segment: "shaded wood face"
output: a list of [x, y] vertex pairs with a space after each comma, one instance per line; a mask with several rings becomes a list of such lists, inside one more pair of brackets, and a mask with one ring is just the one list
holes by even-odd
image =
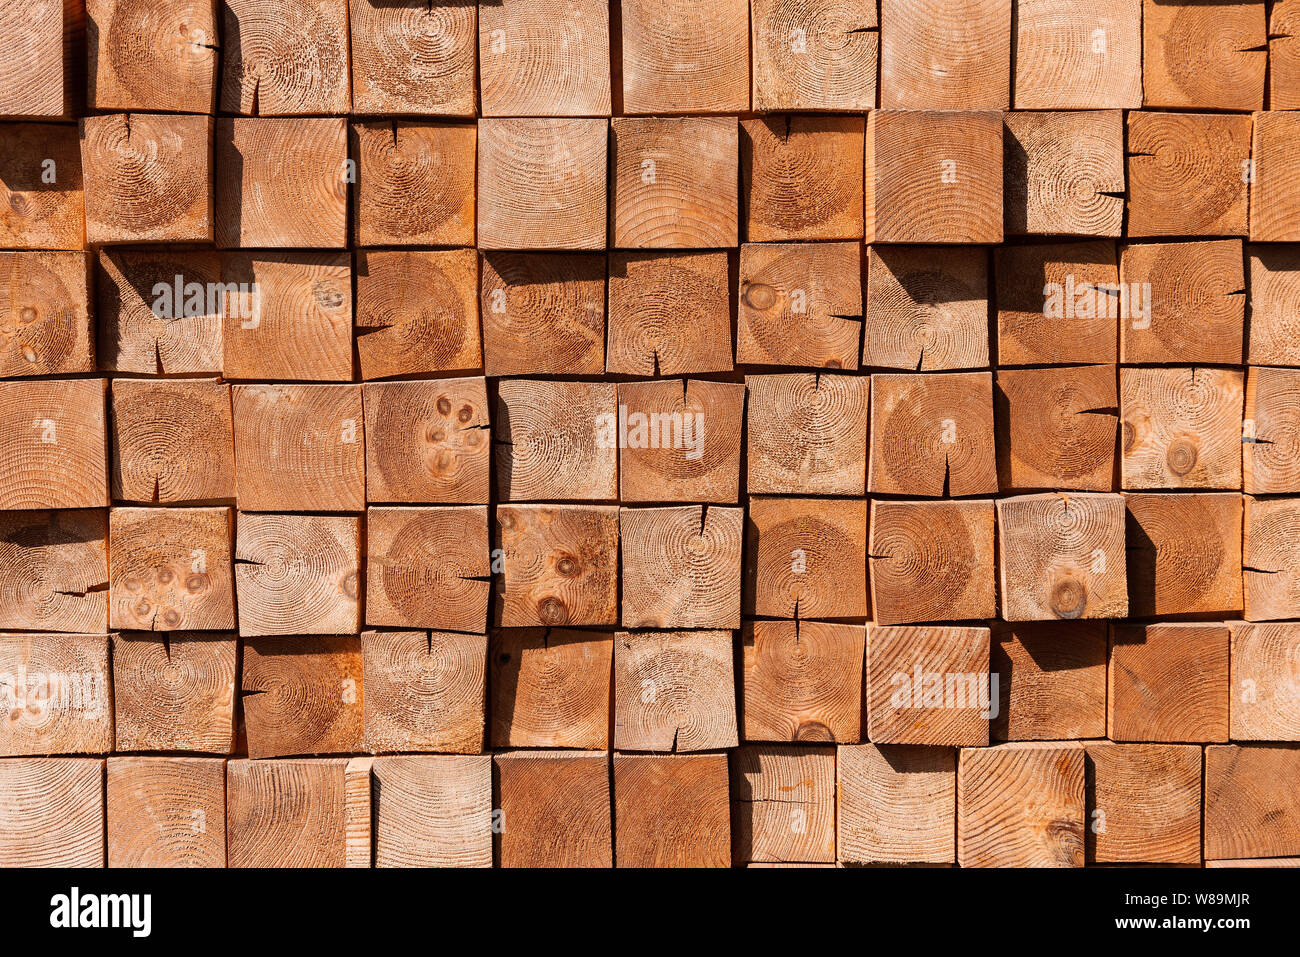
[[1300, 866], [1300, 0], [0, 0], [0, 867]]

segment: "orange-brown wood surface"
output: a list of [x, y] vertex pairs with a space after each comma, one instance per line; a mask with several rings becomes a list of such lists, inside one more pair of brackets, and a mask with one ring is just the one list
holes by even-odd
[[0, 0], [0, 866], [225, 867], [682, 867], [1295, 866], [1300, 846], [1300, 0]]

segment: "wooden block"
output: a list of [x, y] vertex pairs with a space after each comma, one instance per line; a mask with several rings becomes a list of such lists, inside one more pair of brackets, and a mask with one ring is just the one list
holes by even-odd
[[1291, 868], [1300, 867], [1300, 857], [1293, 858], [1250, 858], [1233, 860], [1205, 861], [1204, 866], [1211, 869], [1216, 868]]
[[863, 236], [861, 162], [864, 146], [864, 120], [860, 117], [785, 116], [751, 118], [742, 121], [741, 149], [747, 238], [750, 242], [857, 239]]
[[606, 258], [598, 254], [537, 254], [484, 253], [481, 265], [481, 311], [485, 371], [488, 376], [555, 374], [601, 374], [605, 368], [604, 345], [606, 281]]
[[612, 218], [613, 246], [620, 248], [701, 248], [737, 246], [738, 240], [738, 122], [733, 117], [617, 117], [612, 120], [613, 175]]
[[113, 500], [174, 504], [235, 499], [234, 454], [230, 386], [215, 379], [117, 380], [112, 381], [110, 398], [112, 449], [110, 486]]
[[672, 631], [668, 632], [618, 632], [614, 638], [614, 746], [621, 751], [685, 752], [732, 748], [738, 745], [731, 631]]
[[1105, 737], [1106, 702], [1107, 625], [1103, 622], [1039, 622], [1013, 624], [993, 623], [989, 669], [998, 682], [999, 702], [997, 713], [991, 719], [990, 731], [993, 740], [1059, 740]]
[[1247, 194], [1252, 122], [1248, 115], [1136, 112], [1129, 113], [1127, 142], [1128, 214], [1127, 236], [1134, 237], [1163, 236], [1244, 236], [1247, 232]]
[[502, 501], [551, 500], [617, 500], [617, 445], [601, 441], [599, 424], [617, 420], [617, 389], [614, 383], [586, 382], [558, 382], [515, 379], [498, 382], [494, 435], [497, 491]]
[[1229, 625], [1231, 640], [1231, 673], [1230, 738], [1235, 741], [1300, 741], [1300, 711], [1296, 708], [1300, 695], [1300, 626], [1288, 623], [1272, 624], [1255, 624], [1236, 622]]
[[223, 69], [220, 105], [221, 112], [257, 116], [289, 116], [307, 114], [344, 114], [351, 108], [348, 40], [348, 0], [320, 0], [311, 4], [296, 0], [222, 0]]
[[1246, 496], [1244, 500], [1243, 547], [1243, 564], [1245, 619], [1252, 621], [1264, 621], [1300, 617], [1300, 498], [1262, 499]]
[[824, 623], [807, 621], [747, 621], [742, 637], [743, 684], [742, 737], [746, 741], [857, 743], [862, 737], [865, 628], [861, 625]]
[[1272, 109], [1279, 110], [1295, 109], [1300, 106], [1300, 4], [1295, 0], [1276, 0], [1269, 9], [1268, 44], [1268, 67], [1269, 87], [1268, 102]]
[[844, 495], [863, 495], [865, 482], [868, 387], [867, 377], [814, 373], [745, 376], [749, 397], [748, 415], [747, 486], [750, 493], [790, 493]]
[[1293, 746], [1207, 746], [1205, 758], [1204, 854], [1206, 859], [1236, 859], [1254, 857], [1287, 857], [1300, 855], [1300, 791], [1294, 786], [1300, 772], [1300, 749]]
[[623, 503], [663, 501], [737, 503], [739, 491], [742, 426], [745, 384], [692, 380], [619, 383], [618, 394], [621, 417], [626, 424], [626, 441], [620, 441], [619, 492]]
[[226, 760], [197, 757], [114, 757], [107, 760], [107, 859], [109, 867], [185, 867], [224, 868], [226, 864]]
[[1131, 493], [1124, 496], [1127, 509], [1127, 556], [1130, 614], [1136, 618], [1200, 613], [1214, 618], [1225, 612], [1240, 613], [1243, 607], [1241, 562], [1242, 496], [1234, 492], [1216, 493]]
[[1077, 742], [1035, 742], [1006, 744], [984, 749], [964, 748], [960, 751], [957, 778], [957, 860], [961, 867], [1081, 867], [1084, 863], [1085, 792], [1085, 751]]
[[365, 509], [364, 442], [361, 389], [354, 385], [235, 385], [232, 394], [236, 456], [237, 497], [240, 510], [340, 511]]
[[103, 753], [113, 750], [113, 706], [107, 636], [40, 633], [0, 634], [0, 703], [8, 719], [0, 727], [0, 756]]
[[468, 123], [456, 124], [395, 121], [351, 124], [352, 151], [358, 158], [357, 187], [352, 195], [356, 242], [359, 246], [410, 245], [473, 245], [475, 236], [475, 184], [476, 126]]
[[608, 334], [606, 372], [648, 376], [690, 374], [732, 370], [732, 349], [728, 254], [721, 252], [615, 253], [610, 255]]
[[372, 768], [374, 759], [369, 757], [356, 757], [349, 759], [345, 768], [344, 789], [345, 868], [371, 868], [373, 859], [373, 835]]
[[1121, 249], [1120, 270], [1121, 289], [1127, 290], [1130, 303], [1142, 303], [1142, 307], [1120, 324], [1120, 356], [1123, 363], [1158, 363], [1173, 362], [1238, 364], [1243, 363], [1246, 291], [1242, 245], [1239, 239], [1201, 242], [1127, 244]]
[[213, 238], [213, 196], [210, 160], [213, 126], [211, 117], [130, 113], [83, 117], [80, 123], [82, 162], [85, 187], [86, 238], [90, 244], [144, 242], [211, 242]]
[[875, 622], [884, 625], [931, 621], [950, 621], [996, 617], [994, 529], [994, 509], [992, 500], [940, 501], [897, 501], [877, 500], [872, 503], [869, 551], [872, 608]]
[[1296, 320], [1300, 311], [1300, 248], [1290, 245], [1248, 245], [1246, 249], [1249, 268], [1249, 291], [1251, 318], [1249, 325], [1248, 360], [1252, 365], [1300, 366], [1300, 323]]
[[79, 135], [76, 126], [58, 124], [0, 123], [0, 207], [7, 211], [0, 219], [0, 246], [7, 248], [78, 250], [85, 248], [86, 236], [85, 206]]
[[617, 506], [567, 505], [500, 505], [496, 509], [496, 538], [501, 551], [503, 582], [497, 590], [497, 623], [503, 627], [591, 625], [614, 625], [618, 623], [618, 564], [619, 514]]
[[745, 559], [745, 614], [795, 619], [864, 618], [868, 616], [866, 559], [867, 547], [867, 504], [865, 499], [754, 497], [748, 500]]
[[736, 361], [745, 364], [857, 369], [863, 318], [861, 248], [855, 243], [795, 244], [746, 244], [741, 247], [739, 261], [739, 295]]
[[[1003, 114], [990, 112], [881, 110], [868, 114], [866, 133], [865, 186], [865, 236], [867, 243], [1001, 243], [1003, 239]], [[987, 4], [991, 0], [968, 0]]]
[[1229, 697], [1229, 632], [1222, 624], [1181, 624], [1115, 625], [1111, 629], [1108, 678], [1108, 737], [1116, 741], [1209, 742], [1228, 741]]
[[106, 511], [0, 511], [0, 628], [70, 632], [99, 633], [107, 630], [108, 568]]
[[481, 116], [607, 116], [611, 114], [609, 21], [611, 8], [602, 0], [506, 0], [480, 5], [478, 20]]
[[610, 785], [610, 758], [607, 752], [585, 754], [561, 751], [515, 751], [493, 755], [496, 782], [494, 807], [499, 808], [502, 826], [497, 840], [498, 866], [505, 868], [613, 867]]
[[1264, 0], [1175, 4], [1142, 0], [1144, 106], [1151, 107], [1192, 108], [1250, 111], [1263, 107], [1268, 44]]
[[879, 744], [909, 744], [959, 746], [984, 746], [989, 742], [988, 722], [998, 707], [998, 693], [991, 685], [989, 663], [990, 635], [989, 628], [935, 627], [887, 627], [873, 624], [867, 628], [866, 653], [866, 706], [869, 740]]
[[873, 492], [931, 496], [987, 495], [998, 491], [993, 422], [992, 375], [987, 372], [934, 374], [880, 374], [872, 375], [870, 455], [867, 486]]
[[836, 869], [843, 865], [832, 863], [775, 862], [774, 862], [752, 862], [743, 866], [747, 869]]
[[743, 509], [702, 506], [683, 506], [660, 508], [620, 508], [620, 531], [622, 554], [622, 623], [625, 627], [664, 629], [689, 628], [735, 629], [740, 627], [740, 575], [743, 529]]
[[477, 753], [483, 749], [485, 723], [487, 636], [435, 631], [367, 631], [360, 636], [365, 678], [364, 721], [365, 749], [376, 753], [421, 751]]
[[361, 641], [355, 634], [338, 637], [280, 637], [243, 641], [241, 676], [241, 701], [250, 759], [306, 755], [352, 753], [363, 750], [363, 694]]
[[437, 115], [472, 117], [475, 113], [477, 71], [476, 0], [350, 0], [350, 63], [352, 74], [352, 108], [355, 113]]
[[223, 320], [223, 373], [230, 379], [346, 381], [352, 380], [352, 330], [351, 263], [347, 253], [299, 253], [259, 254], [231, 253], [222, 256], [222, 279], [226, 289], [250, 290], [249, 295], [227, 300]]
[[1241, 488], [1241, 445], [1244, 372], [1234, 369], [1178, 368], [1122, 368], [1119, 375], [1122, 422], [1122, 468], [1124, 489], [1167, 488], [1235, 489]]
[[359, 632], [358, 583], [360, 564], [360, 521], [357, 517], [239, 513], [237, 526], [235, 578], [239, 612], [239, 630], [242, 637], [269, 635], [335, 635]]
[[1254, 114], [1252, 153], [1253, 177], [1250, 181], [1250, 238], [1257, 242], [1294, 242], [1300, 240], [1300, 203], [1293, 194], [1293, 184], [1300, 169], [1293, 154], [1293, 146], [1300, 131], [1300, 126], [1294, 113], [1282, 111], [1268, 111]]
[[492, 758], [488, 756], [443, 755], [377, 758], [374, 763], [375, 797], [374, 865], [378, 867], [492, 867], [493, 858], [492, 839], [497, 817], [492, 808]]
[[1119, 237], [1122, 231], [1125, 186], [1123, 113], [1119, 110], [1045, 113], [1009, 113], [1005, 115], [1004, 175], [1005, 231], [1009, 234], [1083, 235]]
[[110, 510], [109, 531], [110, 628], [149, 631], [233, 630], [236, 620], [231, 565], [232, 517], [230, 508], [149, 508], [121, 507]]
[[834, 861], [836, 848], [835, 804], [836, 786], [836, 749], [830, 746], [748, 745], [734, 751], [730, 760], [733, 864], [761, 861], [814, 863]]
[[[628, 114], [684, 113], [739, 113], [749, 109], [749, 37], [747, 0], [722, 0], [704, 5], [690, 0], [629, 0], [621, 8], [622, 110]], [[682, 70], [682, 64], [690, 64], [692, 69]]]
[[55, 118], [73, 115], [84, 105], [82, 92], [78, 87], [84, 79], [77, 63], [77, 54], [84, 49], [85, 9], [81, 4], [67, 0], [34, 0], [0, 12], [0, 38], [9, 54], [0, 75], [0, 116], [28, 119], [42, 117]]
[[836, 748], [837, 857], [840, 862], [866, 864], [951, 863], [955, 860], [956, 776], [956, 751], [950, 748], [865, 744]]
[[346, 861], [345, 786], [346, 758], [268, 760], [264, 761], [240, 759], [227, 762], [226, 832], [229, 867], [272, 867], [301, 868], [342, 867]]
[[1096, 241], [1075, 243], [1000, 247], [995, 249], [998, 361], [1001, 365], [1080, 362], [1089, 363], [1114, 363], [1117, 359], [1117, 323], [1123, 311], [1125, 319], [1137, 318], [1136, 305], [1130, 297], [1110, 294], [1112, 289], [1120, 293], [1115, 243]]
[[[605, 249], [606, 237], [608, 120], [599, 119], [545, 118], [495, 118], [478, 120], [478, 244], [481, 249]], [[566, 159], [560, 164], [554, 160], [560, 155]]]
[[356, 255], [356, 345], [363, 380], [414, 374], [446, 373], [479, 368], [482, 362], [476, 293], [478, 278], [477, 257], [472, 249], [445, 250], [357, 250]]
[[491, 447], [486, 380], [481, 377], [471, 378], [363, 384], [362, 390], [366, 438], [366, 496], [368, 502], [434, 502], [486, 504], [489, 498]]
[[107, 372], [158, 374], [220, 374], [222, 370], [222, 343], [223, 305], [228, 292], [222, 284], [220, 255], [211, 250], [174, 250], [164, 245], [135, 250], [101, 248], [97, 265], [95, 311], [100, 331], [99, 360], [101, 368]]
[[872, 246], [868, 247], [866, 329], [862, 358], [864, 365], [922, 371], [988, 367], [989, 363], [988, 307], [989, 299], [987, 252], [981, 248]]
[[[143, 4], [129, 0], [85, 0], [90, 26], [87, 36], [89, 94], [87, 104], [91, 109], [109, 111], [143, 111], [209, 114], [215, 113], [218, 38], [216, 1], [212, 0], [164, 0], [160, 3]], [[224, 866], [224, 850], [217, 866]]]
[[105, 403], [106, 381], [101, 379], [74, 379], [70, 380], [12, 381], [0, 383], [0, 510], [102, 507], [108, 503]]
[[27, 252], [0, 252], [0, 375], [6, 378], [92, 372], [96, 370], [93, 325], [90, 310], [91, 291], [90, 262], [85, 252]]
[[1087, 861], [1091, 863], [1199, 864], [1201, 852], [1201, 750], [1197, 746], [1085, 742], [1088, 783]]
[[997, 502], [1002, 618], [1011, 621], [1125, 617], [1128, 613], [1126, 581], [1124, 498], [1118, 494], [1090, 493], [1046, 493], [1001, 499]]
[[609, 633], [560, 629], [503, 629], [492, 632], [490, 656], [490, 747], [607, 749], [609, 741], [613, 638]]
[[115, 635], [112, 642], [116, 751], [180, 751], [231, 754], [235, 740], [235, 692], [237, 661], [237, 643], [234, 634], [189, 633], [154, 634], [142, 633]]
[[[347, 121], [342, 118], [258, 118], [219, 118], [216, 127], [216, 206], [215, 243], [220, 248], [279, 247], [310, 247], [340, 249], [346, 247], [347, 181], [350, 173], [347, 154]], [[236, 0], [240, 3], [268, 3], [282, 0]]]
[[796, 3], [789, 0], [754, 0], [750, 2], [753, 110], [760, 112], [780, 110], [867, 111], [875, 107], [879, 33], [876, 5], [860, 0], [846, 3], [830, 0]]
[[657, 755], [617, 755], [613, 756], [615, 858], [619, 867], [729, 867], [731, 860], [727, 754]]
[[939, 3], [928, 0], [906, 0], [884, 4], [880, 21], [881, 43], [881, 107], [886, 110], [979, 109], [1004, 110], [1010, 108], [1012, 1], [1008, 0], [958, 0], [952, 3]]
[[28, 867], [103, 868], [105, 863], [104, 782], [104, 761], [100, 759], [76, 758], [16, 758], [0, 760], [0, 853], [0, 865], [7, 868]]
[[1136, 109], [1142, 105], [1142, 0], [1107, 0], [1082, 6], [1069, 0], [1019, 0], [1015, 3], [1014, 104], [1016, 110], [1055, 109]]
[[1118, 416], [1116, 369], [1112, 365], [1055, 367], [1040, 369], [999, 369], [996, 374], [995, 405], [999, 487], [1005, 491], [1026, 491], [1040, 489], [1110, 491], [1114, 486]]
[[367, 557], [366, 624], [407, 628], [424, 628], [483, 633], [487, 623], [489, 588], [487, 506], [453, 506], [449, 507], [372, 507], [367, 513], [366, 552]]

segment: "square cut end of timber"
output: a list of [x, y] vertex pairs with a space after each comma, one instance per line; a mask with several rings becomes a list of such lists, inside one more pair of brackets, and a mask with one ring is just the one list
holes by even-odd
[[437, 629], [483, 633], [486, 627], [489, 591], [489, 562], [487, 506], [448, 506], [444, 507], [373, 507], [367, 512], [366, 547], [368, 566], [366, 589], [366, 617], [368, 625]]
[[187, 508], [113, 507], [109, 518], [110, 628], [149, 631], [231, 630], [236, 626], [231, 557], [233, 533], [231, 511], [228, 507]]
[[1084, 748], [1077, 742], [1032, 742], [999, 745], [987, 748], [961, 748], [958, 769], [957, 860], [961, 867], [1083, 867], [1085, 856], [1085, 791], [1086, 765]]
[[621, 867], [729, 867], [731, 863], [730, 809], [728, 757], [724, 754], [653, 755], [613, 755], [613, 776], [616, 859]]
[[954, 243], [959, 244], [1002, 243], [1003, 231], [1003, 119], [999, 112], [921, 111], [879, 110], [869, 113], [866, 132], [865, 231], [867, 243]]
[[1124, 499], [1116, 493], [1046, 493], [1005, 498], [997, 501], [1002, 618], [1013, 621], [1124, 617], [1128, 614]]
[[356, 517], [289, 514], [239, 513], [236, 526], [235, 577], [240, 635], [246, 637], [269, 635], [327, 635], [356, 634], [360, 627], [359, 584], [361, 561], [360, 519]]
[[84, 117], [81, 121], [82, 169], [85, 186], [87, 242], [94, 244], [151, 242], [208, 243], [214, 238], [213, 180], [211, 162], [214, 120], [205, 116], [124, 113]]
[[981, 746], [989, 744], [989, 720], [997, 711], [998, 695], [989, 675], [990, 629], [982, 627], [870, 625], [866, 633], [868, 739], [876, 743], [960, 746]]
[[[484, 250], [601, 250], [606, 246], [608, 120], [564, 118], [497, 118], [478, 121], [478, 245]], [[566, 157], [564, 162], [555, 162], [558, 156]]]
[[1117, 741], [1143, 741], [1201, 743], [1228, 741], [1230, 697], [1230, 636], [1228, 626], [1221, 624], [1166, 623], [1147, 625], [1112, 625], [1108, 677], [1108, 738]]

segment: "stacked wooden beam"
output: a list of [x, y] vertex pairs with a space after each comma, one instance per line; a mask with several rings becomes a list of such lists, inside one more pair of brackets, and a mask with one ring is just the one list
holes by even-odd
[[295, 0], [29, 0], [0, 9], [0, 839], [0, 865], [220, 866], [1300, 865], [1300, 159], [1300, 5], [1185, 0]]

